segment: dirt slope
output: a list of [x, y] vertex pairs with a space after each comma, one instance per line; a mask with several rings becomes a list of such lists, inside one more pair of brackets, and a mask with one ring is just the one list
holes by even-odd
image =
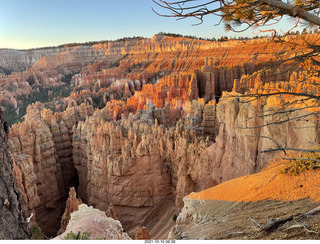
[[256, 174], [246, 176], [234, 179], [223, 183], [219, 185], [197, 193], [190, 194], [188, 198], [195, 199], [211, 199], [227, 201], [239, 201], [254, 202], [264, 200], [292, 201], [307, 198], [309, 198], [315, 201], [320, 201], [320, 183], [319, 170], [314, 170], [302, 172], [299, 176], [293, 176], [279, 172], [286, 167], [286, 162], [277, 162], [272, 164], [266, 169]]
[[178, 214], [178, 211], [176, 206], [175, 205], [174, 200], [166, 199], [165, 199], [152, 210], [145, 219], [144, 224], [147, 228], [151, 236], [151, 239], [166, 239], [171, 228], [175, 225], [175, 221], [173, 220], [173, 216]]
[[[319, 170], [313, 170], [305, 172], [298, 176], [291, 176], [279, 173], [285, 167], [284, 163], [279, 162], [271, 165], [262, 172], [228, 181], [217, 186], [203, 191], [199, 193], [193, 193], [183, 199], [185, 204], [177, 220], [177, 224], [171, 231], [168, 238], [177, 239], [320, 239], [320, 214], [315, 214], [304, 217], [300, 215], [320, 206], [319, 188], [320, 184]], [[289, 220], [268, 231], [262, 229], [271, 219], [293, 217]]]

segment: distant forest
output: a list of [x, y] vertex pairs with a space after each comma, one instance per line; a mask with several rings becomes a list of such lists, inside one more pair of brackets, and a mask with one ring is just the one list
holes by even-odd
[[209, 41], [213, 42], [214, 41], [223, 42], [221, 41], [236, 40], [242, 40], [257, 39], [261, 39], [269, 36], [265, 35], [263, 36], [245, 37], [233, 37], [222, 36], [219, 38], [214, 37], [212, 38], [205, 38], [189, 35], [183, 35], [175, 33], [172, 33], [160, 32], [157, 34], [173, 37], [180, 37], [194, 39]]
[[39, 50], [55, 48], [71, 47], [80, 46], [90, 46], [95, 45], [101, 43], [115, 42], [128, 40], [139, 39], [147, 39], [149, 38], [139, 36], [135, 36], [133, 37], [126, 37], [114, 40], [107, 40], [95, 41], [91, 41], [83, 43], [72, 43], [64, 44], [56, 46], [52, 46], [36, 48], [28, 49], [21, 49], [18, 51], [31, 50]]
[[[116, 42], [129, 40], [140, 39], [148, 39], [148, 38], [140, 36], [135, 36], [131, 37], [125, 37], [114, 40], [88, 41], [90, 42], [80, 43], [71, 43], [54, 46], [36, 48], [28, 49], [19, 49], [19, 51], [30, 50], [39, 50], [55, 48], [61, 48], [65, 47], [66, 48], [78, 46], [90, 46], [95, 45], [101, 43]], [[173, 37], [182, 37], [186, 38], [202, 40], [209, 41], [216, 41], [221, 42], [231, 40], [242, 40], [257, 39], [261, 39], [267, 37], [269, 37], [269, 35], [264, 35], [249, 37], [232, 37], [222, 36], [218, 38], [217, 37], [209, 38], [204, 38], [191, 35], [184, 35], [176, 33], [159, 32], [158, 34]], [[308, 32], [307, 28], [304, 28], [303, 31], [295, 31], [284, 34], [285, 35], [295, 35], [306, 34], [314, 32], [314, 33], [319, 31], [315, 30], [309, 30]]]

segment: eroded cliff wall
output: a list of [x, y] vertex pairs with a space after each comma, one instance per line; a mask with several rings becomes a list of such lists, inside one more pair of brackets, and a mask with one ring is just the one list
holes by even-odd
[[[249, 40], [245, 42], [238, 40], [223, 42], [213, 42], [187, 38], [176, 38], [165, 36], [160, 37], [156, 35], [153, 39], [135, 38], [119, 41], [103, 42], [93, 45], [67, 45], [63, 47], [21, 51], [15, 50], [0, 50], [3, 54], [0, 61], [10, 63], [15, 62], [22, 65], [26, 62], [31, 64], [24, 71], [12, 73], [8, 75], [0, 75], [0, 105], [8, 111], [16, 112], [21, 117], [26, 112], [18, 109], [23, 108], [24, 103], [30, 96], [44, 92], [49, 94], [41, 99], [53, 99], [57, 110], [62, 111], [66, 108], [59, 103], [69, 103], [62, 98], [74, 92], [83, 93], [79, 96], [83, 96], [89, 92], [91, 96], [96, 97], [96, 107], [103, 107], [106, 103], [115, 99], [125, 100], [131, 97], [135, 91], [141, 91], [143, 84], [158, 82], [162, 76], [180, 75], [197, 76], [192, 80], [197, 81], [198, 90], [198, 96], [205, 97], [210, 101], [212, 95], [221, 95], [223, 90], [231, 91], [235, 79], [239, 80], [243, 74], [250, 74], [272, 63], [274, 57], [272, 53], [276, 50], [280, 52], [285, 47], [280, 43], [272, 42], [267, 38], [263, 39]], [[129, 80], [128, 85], [123, 92], [121, 84], [118, 88], [110, 86], [123, 79]], [[58, 89], [64, 86], [69, 87], [73, 87], [64, 94]], [[241, 85], [238, 80], [238, 89], [247, 89], [251, 84]], [[273, 69], [268, 75], [266, 81], [272, 80], [275, 72]], [[100, 96], [104, 97], [105, 102], [98, 101]], [[84, 101], [74, 99], [79, 105]], [[179, 82], [183, 83], [186, 78], [182, 78]], [[285, 79], [287, 75], [283, 74], [281, 79]], [[182, 98], [184, 94], [180, 91]]]
[[19, 189], [22, 193], [26, 209], [29, 214], [33, 213], [32, 223], [40, 226], [45, 233], [49, 236], [55, 235], [60, 226], [60, 218], [65, 206], [64, 206], [70, 186], [78, 186], [78, 177], [73, 165], [72, 154], [72, 127], [81, 120], [92, 114], [93, 108], [84, 105], [67, 109], [65, 113], [58, 113], [53, 115], [51, 111], [45, 110], [30, 110], [27, 115], [23, 123], [15, 125], [11, 128], [8, 142], [9, 149], [13, 156], [15, 173]]
[[[110, 204], [113, 204], [119, 219], [126, 228], [132, 228], [143, 222], [145, 215], [164, 199], [173, 198], [180, 209], [183, 205], [182, 198], [191, 192], [202, 190], [233, 178], [257, 172], [268, 165], [270, 156], [277, 156], [278, 151], [261, 155], [261, 151], [276, 147], [273, 140], [286, 147], [307, 147], [319, 142], [317, 127], [312, 126], [316, 121], [311, 120], [289, 121], [280, 125], [263, 126], [275, 118], [258, 116], [269, 111], [276, 105], [273, 99], [259, 100], [249, 103], [243, 98], [236, 98], [236, 93], [225, 93], [217, 105], [214, 100], [205, 105], [204, 100], [192, 101], [188, 115], [172, 128], [165, 128], [157, 119], [158, 114], [171, 114], [171, 108], [157, 109], [153, 106], [114, 123], [110, 111], [106, 108], [95, 111], [84, 105], [67, 110], [64, 116], [60, 112], [54, 115], [45, 109], [39, 116], [35, 125], [29, 117], [19, 126], [15, 126], [12, 130], [9, 142], [10, 148], [20, 172], [20, 179], [25, 179], [19, 184], [29, 212], [35, 212], [35, 220], [45, 230], [54, 218], [57, 224], [62, 213], [63, 198], [66, 198], [67, 190], [75, 181], [74, 177], [78, 177], [79, 186], [75, 185], [80, 198], [85, 202], [102, 210], [107, 210]], [[290, 114], [293, 118], [303, 116], [303, 109]], [[29, 163], [22, 166], [19, 160], [22, 156]]]
[[[268, 43], [264, 40], [250, 41], [245, 45], [238, 42], [218, 43], [162, 37], [156, 37], [152, 40], [143, 39], [134, 41], [107, 43], [86, 48], [74, 47], [63, 54], [43, 58], [32, 67], [43, 71], [67, 63], [71, 68], [80, 67], [81, 61], [73, 61], [83, 52], [98, 56], [111, 55], [109, 60], [102, 60], [86, 66], [73, 79], [78, 88], [85, 88], [71, 94], [66, 103], [60, 105], [61, 109], [67, 107], [65, 111], [54, 113], [39, 103], [30, 106], [24, 122], [12, 126], [9, 136], [9, 146], [14, 162], [15, 175], [28, 213], [33, 213], [32, 224], [39, 225], [47, 235], [55, 235], [60, 227], [60, 220], [70, 186], [74, 186], [83, 202], [105, 211], [112, 203], [119, 219], [127, 230], [144, 222], [145, 216], [164, 199], [172, 198], [180, 209], [183, 205], [183, 197], [194, 191], [199, 191], [233, 178], [257, 172], [268, 165], [269, 158], [277, 153], [262, 154], [261, 152], [275, 147], [274, 140], [287, 147], [312, 147], [313, 143], [319, 143], [317, 120], [290, 120], [280, 125], [263, 126], [275, 120], [276, 116], [264, 116], [289, 98], [283, 97], [260, 98], [250, 102], [236, 93], [256, 90], [303, 89], [315, 90], [311, 85], [298, 83], [297, 74], [290, 76], [289, 72], [279, 72], [279, 68], [266, 70], [255, 76], [248, 75], [262, 68], [261, 62], [269, 61], [270, 55], [252, 57], [262, 46], [265, 51], [280, 47], [276, 43]], [[104, 102], [102, 109], [93, 110], [93, 94], [101, 94]], [[305, 111], [299, 110], [290, 113], [288, 118], [302, 117]], [[85, 97], [86, 103], [78, 105], [81, 97]], [[155, 73], [166, 70], [158, 77]], [[235, 92], [223, 94], [224, 90]]]

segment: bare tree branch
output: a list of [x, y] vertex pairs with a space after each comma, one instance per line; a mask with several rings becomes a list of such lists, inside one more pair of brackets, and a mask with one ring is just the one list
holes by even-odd
[[280, 148], [269, 149], [263, 150], [259, 152], [264, 153], [278, 151], [282, 150], [283, 151], [292, 151], [307, 152], [320, 152], [320, 150], [316, 149], [306, 149], [292, 148], [282, 147], [278, 147]]
[[282, 149], [279, 143], [272, 138], [270, 137], [258, 135], [252, 136], [247, 135], [247, 137], [256, 137], [268, 139], [272, 141], [276, 144], [277, 148], [277, 150], [282, 150], [286, 156], [286, 152], [285, 149]]
[[[274, 0], [250, 0], [246, 1], [232, 0], [215, 0], [198, 3], [194, 0], [177, 1], [151, 0], [159, 7], [170, 11], [170, 14], [161, 14], [153, 8], [151, 9], [160, 16], [167, 17], [172, 17], [181, 19], [193, 17], [199, 20], [201, 25], [204, 16], [212, 14], [219, 16], [226, 24], [227, 28], [234, 31], [238, 31], [232, 26], [238, 26], [244, 24], [248, 26], [241, 31], [243, 31], [253, 26], [266, 26], [269, 24], [277, 24], [282, 17], [286, 15], [295, 18], [301, 19], [315, 25], [320, 26], [319, 12], [315, 12], [319, 9], [319, 3], [314, 2], [307, 4], [292, 3], [288, 1]], [[299, 22], [297, 20], [296, 26]]]
[[293, 17], [298, 17], [316, 25], [320, 26], [320, 18], [317, 16], [306, 11], [299, 7], [291, 5], [292, 4], [284, 3], [283, 1], [275, 0], [260, 0], [263, 4], [286, 11], [287, 14]]

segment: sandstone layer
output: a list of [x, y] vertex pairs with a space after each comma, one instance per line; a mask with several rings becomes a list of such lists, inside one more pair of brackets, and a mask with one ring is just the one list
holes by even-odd
[[[30, 213], [35, 209], [35, 219], [41, 227], [47, 224], [46, 217], [52, 211], [51, 219], [54, 215], [59, 224], [59, 214], [62, 214], [62, 203], [66, 200], [67, 188], [73, 185], [77, 187], [80, 198], [85, 202], [105, 212], [112, 203], [119, 219], [127, 230], [144, 223], [144, 217], [163, 200], [173, 197], [178, 208], [183, 208], [182, 198], [191, 192], [200, 191], [233, 178], [258, 172], [268, 165], [269, 159], [264, 158], [265, 154], [260, 152], [275, 148], [275, 141], [286, 147], [309, 147], [318, 142], [317, 132], [318, 128], [311, 125], [317, 122], [316, 118], [307, 118], [303, 120], [290, 120], [279, 125], [262, 126], [274, 118], [258, 116], [271, 110], [276, 104], [272, 98], [258, 100], [248, 103], [245, 98], [236, 98], [236, 93], [225, 93], [217, 105], [214, 100], [205, 105], [201, 99], [191, 103], [188, 114], [184, 119], [177, 122], [174, 128], [167, 129], [163, 126], [170, 123], [165, 118], [171, 118], [175, 113], [170, 108], [158, 109], [150, 103], [147, 109], [128, 116], [115, 123], [107, 108], [93, 112], [92, 107], [83, 105], [69, 109], [63, 114], [59, 113], [53, 114], [47, 110], [43, 110], [40, 115], [31, 111], [25, 122], [18, 126], [13, 127], [9, 141], [10, 149], [19, 166], [18, 159], [25, 154], [30, 155], [34, 161], [25, 156], [31, 166], [20, 170], [24, 176], [34, 167], [28, 176], [33, 176], [19, 185]], [[303, 110], [290, 113], [291, 118], [301, 117], [307, 112]], [[270, 151], [267, 156], [277, 156], [279, 152]], [[60, 208], [49, 208], [53, 203]], [[37, 116], [38, 122], [34, 123], [33, 116]], [[37, 184], [32, 178], [35, 173]], [[45, 181], [44, 174], [50, 174]], [[35, 167], [42, 167], [41, 171]], [[50, 182], [50, 187], [45, 184]], [[43, 159], [38, 163], [39, 158]]]
[[[269, 157], [281, 157], [280, 145], [287, 148], [310, 148], [320, 143], [317, 113], [317, 101], [287, 94], [276, 96], [266, 96], [268, 92], [306, 92], [319, 95], [319, 78], [308, 77], [308, 73], [287, 71], [285, 66], [267, 69], [257, 73], [271, 58], [268, 54], [255, 55], [261, 48], [267, 52], [276, 49], [282, 50], [283, 46], [265, 39], [249, 41], [245, 44], [237, 41], [221, 43], [182, 38], [156, 37], [152, 40], [146, 39], [132, 39], [125, 41], [102, 43], [88, 47], [68, 47], [61, 53], [43, 57], [30, 68], [22, 73], [15, 73], [3, 78], [6, 85], [11, 84], [10, 79], [19, 80], [17, 84], [20, 90], [27, 93], [41, 84], [59, 86], [63, 75], [80, 72], [70, 78], [75, 89], [68, 98], [54, 100], [54, 112], [41, 103], [36, 103], [29, 106], [23, 122], [11, 127], [9, 137], [9, 149], [12, 155], [14, 171], [28, 214], [33, 214], [30, 224], [39, 225], [48, 236], [54, 236], [59, 229], [70, 186], [75, 187], [82, 201], [119, 219], [128, 232], [138, 226], [149, 226], [148, 218], [164, 201], [173, 200], [180, 211], [184, 205], [183, 198], [191, 192], [200, 191], [234, 178], [258, 172], [269, 164]], [[30, 73], [37, 84], [33, 87], [24, 82]], [[18, 107], [18, 102], [13, 100], [11, 95], [5, 98]], [[261, 96], [248, 98], [244, 96], [261, 92]], [[275, 113], [284, 104], [287, 110]], [[90, 63], [94, 57], [97, 62]]]
[[22, 193], [26, 209], [29, 215], [33, 212], [32, 223], [40, 226], [47, 236], [53, 236], [60, 227], [60, 218], [64, 210], [64, 203], [67, 199], [67, 194], [70, 186], [78, 186], [77, 174], [74, 169], [74, 165], [72, 159], [72, 128], [78, 121], [83, 120], [92, 113], [92, 107], [83, 105], [82, 106], [70, 108], [63, 114], [58, 113], [54, 115], [50, 111], [46, 110], [41, 111], [35, 110], [30, 110], [27, 115], [24, 122], [11, 128], [8, 143], [10, 151], [13, 157], [15, 174], [18, 184], [19, 189]]
[[[80, 105], [85, 99], [79, 99], [80, 93], [87, 98], [88, 92], [94, 97], [93, 101], [98, 108], [115, 99], [127, 100], [137, 91], [141, 91], [143, 84], [158, 82], [161, 77], [168, 76], [182, 76], [179, 83], [184, 83], [186, 79], [194, 81], [191, 88], [184, 87], [176, 88], [157, 88], [158, 95], [156, 106], [164, 102], [164, 90], [172, 90], [167, 100], [177, 97], [176, 103], [181, 104], [181, 102], [192, 97], [197, 99], [197, 92], [192, 90], [197, 82], [198, 96], [210, 99], [214, 95], [220, 96], [223, 91], [232, 89], [235, 79], [237, 83], [237, 90], [242, 91], [253, 84], [239, 82], [242, 75], [249, 74], [269, 66], [274, 58], [271, 53], [276, 50], [281, 51], [285, 48], [281, 43], [271, 42], [269, 38], [252, 40], [245, 42], [234, 40], [226, 42], [214, 42], [188, 38], [175, 38], [167, 36], [158, 37], [156, 35], [153, 39], [141, 38], [133, 38], [122, 40], [105, 42], [89, 45], [66, 45], [62, 47], [31, 50], [27, 51], [9, 50], [0, 50], [3, 54], [0, 65], [16, 72], [0, 76], [0, 105], [5, 109], [7, 114], [16, 111], [18, 119], [24, 115], [25, 102], [32, 96], [38, 96], [46, 102], [52, 99], [56, 109], [62, 111], [70, 100], [68, 97], [73, 93], [78, 94], [71, 101]], [[268, 82], [275, 79], [284, 79], [288, 78], [286, 67], [276, 66], [264, 75], [264, 81]], [[27, 69], [14, 68], [14, 62]], [[143, 97], [152, 98], [145, 89], [146, 93], [142, 92]], [[61, 87], [71, 88], [65, 95]], [[41, 95], [44, 91], [48, 96]]]
[[135, 231], [134, 232], [134, 240], [149, 240], [151, 239], [150, 234], [149, 235], [147, 228], [143, 226], [144, 227], [136, 227]]
[[82, 203], [81, 199], [78, 199], [76, 195], [76, 192], [73, 186], [71, 189], [70, 187], [69, 195], [68, 199], [66, 203], [66, 207], [64, 212], [61, 218], [61, 226], [59, 231], [58, 234], [64, 233], [69, 222], [71, 217], [71, 213], [72, 213], [78, 210], [79, 207]]

